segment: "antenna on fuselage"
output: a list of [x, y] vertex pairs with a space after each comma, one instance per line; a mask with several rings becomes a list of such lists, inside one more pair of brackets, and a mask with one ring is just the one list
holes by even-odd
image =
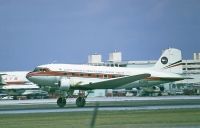
[[57, 60], [54, 60], [50, 63], [52, 64], [57, 63]]

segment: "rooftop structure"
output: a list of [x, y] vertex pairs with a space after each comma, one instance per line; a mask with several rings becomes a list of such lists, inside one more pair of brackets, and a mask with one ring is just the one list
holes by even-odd
[[102, 63], [102, 56], [99, 54], [91, 54], [93, 55], [89, 55], [88, 58], [88, 63], [92, 65], [101, 65]]

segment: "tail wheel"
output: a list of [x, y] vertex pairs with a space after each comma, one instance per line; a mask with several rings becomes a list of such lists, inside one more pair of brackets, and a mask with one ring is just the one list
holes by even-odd
[[61, 108], [65, 106], [66, 104], [66, 99], [63, 97], [59, 97], [57, 100], [57, 105]]
[[86, 102], [85, 100], [86, 99], [82, 97], [78, 97], [76, 100], [76, 103], [77, 107], [84, 107]]

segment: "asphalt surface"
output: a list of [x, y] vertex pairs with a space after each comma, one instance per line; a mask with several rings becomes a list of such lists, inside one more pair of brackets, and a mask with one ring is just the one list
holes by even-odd
[[[189, 109], [200, 108], [200, 105], [183, 105], [179, 106], [181, 105], [167, 106], [167, 105], [165, 106], [146, 106], [142, 107], [144, 106], [136, 107], [99, 107], [98, 110], [101, 111], [120, 111], [124, 110], [122, 111], [129, 110], [153, 110], [170, 109]], [[40, 109], [36, 109], [30, 110], [32, 109], [26, 110], [12, 110], [0, 111], [0, 114], [18, 114], [35, 113], [54, 113], [71, 112], [85, 112], [94, 111], [94, 107], [86, 107], [82, 108], [71, 108], [59, 109], [61, 108], [53, 109], [46, 109], [48, 110]]]
[[[144, 101], [144, 102], [148, 100], [149, 101], [156, 101], [171, 100], [175, 100], [188, 99], [186, 100], [195, 99], [200, 99], [200, 96], [165, 96], [161, 97], [109, 97], [87, 98], [86, 102], [88, 103], [91, 102], [99, 102], [104, 101], [102, 102], [121, 101]], [[107, 106], [102, 106], [98, 107], [98, 110], [101, 111], [111, 111], [130, 110], [150, 110], [169, 109], [187, 109], [200, 108], [200, 104], [196, 104], [192, 105], [166, 105], [146, 106], [125, 106], [119, 107], [121, 106], [111, 106], [105, 107]], [[88, 107], [87, 106], [83, 108], [72, 107], [68, 108], [57, 108], [39, 109], [41, 108], [33, 109], [26, 109], [20, 110], [22, 109], [16, 109], [2, 110], [1, 109], [0, 114], [15, 114], [34, 113], [49, 113], [68, 112], [83, 112], [94, 111], [94, 106]], [[41, 99], [37, 100], [1, 100], [0, 103], [0, 107], [2, 107], [8, 105], [37, 105], [46, 104], [44, 105], [52, 104], [56, 104], [56, 99]], [[67, 100], [67, 104], [75, 104], [75, 98], [71, 98]]]
[[[190, 99], [200, 99], [200, 96], [161, 96], [159, 97], [88, 97], [86, 100], [86, 102], [93, 102], [100, 101], [98, 102], [104, 101], [102, 102], [119, 101], [156, 101], [173, 100]], [[28, 104], [26, 105], [35, 104], [56, 104], [57, 99], [35, 99], [31, 100], [0, 100], [0, 106], [3, 105], [23, 105]], [[76, 98], [71, 98], [67, 99], [67, 104], [71, 104], [75, 103]]]

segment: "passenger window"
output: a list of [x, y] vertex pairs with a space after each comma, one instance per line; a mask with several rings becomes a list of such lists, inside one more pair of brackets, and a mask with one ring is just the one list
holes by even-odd
[[108, 79], [108, 75], [104, 75], [105, 80], [107, 77]]
[[112, 75], [112, 78], [115, 78], [115, 75]]

